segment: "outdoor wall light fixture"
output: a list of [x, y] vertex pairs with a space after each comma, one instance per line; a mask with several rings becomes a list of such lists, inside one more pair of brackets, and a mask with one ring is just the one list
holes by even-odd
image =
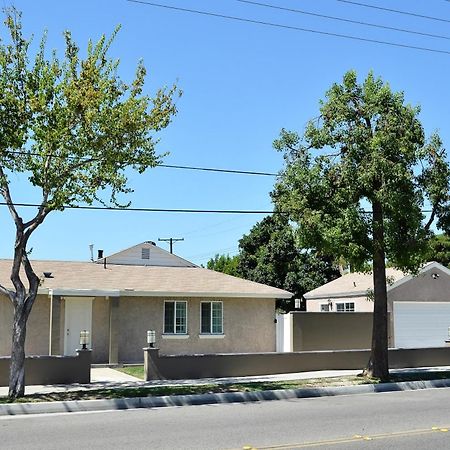
[[149, 346], [149, 347], [153, 348], [156, 341], [156, 332], [153, 330], [148, 330], [147, 333], [147, 343]]
[[439, 274], [437, 273], [432, 273], [431, 277], [435, 280], [439, 278]]
[[86, 350], [89, 343], [89, 335], [90, 335], [89, 331], [85, 330], [81, 330], [83, 331], [80, 331], [80, 345], [81, 345], [83, 350]]

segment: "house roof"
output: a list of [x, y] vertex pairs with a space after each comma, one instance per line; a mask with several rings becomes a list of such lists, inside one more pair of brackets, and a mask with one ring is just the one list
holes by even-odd
[[[89, 262], [51, 261], [37, 260], [32, 262], [34, 270], [43, 279], [38, 293], [53, 292], [54, 295], [93, 296], [162, 296], [185, 297], [206, 297], [291, 298], [292, 294], [287, 291], [202, 268], [198, 267], [172, 267], [107, 264], [105, 269], [103, 265]], [[3, 259], [0, 263], [0, 283], [7, 288], [12, 288], [10, 273], [12, 261]], [[43, 272], [51, 272], [51, 278], [44, 277]]]
[[[176, 267], [197, 267], [195, 264], [167, 251], [159, 247], [152, 241], [146, 241], [120, 251], [95, 260], [96, 264], [103, 264], [104, 259], [106, 258], [108, 264], [133, 265], [155, 266]], [[144, 259], [144, 249], [146, 250]]]
[[[425, 264], [420, 271], [420, 274], [424, 274], [431, 271], [438, 269], [446, 275], [450, 277], [450, 269], [437, 262], [433, 261]], [[389, 286], [389, 292], [404, 284], [411, 280], [415, 275], [409, 274], [399, 279]], [[439, 277], [439, 274], [436, 275]]]
[[[308, 300], [319, 299], [354, 297], [366, 296], [369, 289], [373, 289], [373, 273], [367, 273], [355, 272], [346, 274], [341, 277], [334, 280], [306, 293], [303, 297]], [[399, 270], [391, 268], [386, 268], [386, 275], [391, 281], [395, 282], [405, 277], [405, 274]]]

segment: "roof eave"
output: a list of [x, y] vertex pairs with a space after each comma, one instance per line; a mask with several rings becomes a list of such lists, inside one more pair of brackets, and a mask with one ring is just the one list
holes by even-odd
[[361, 297], [369, 295], [368, 294], [368, 290], [363, 290], [365, 291], [349, 292], [334, 293], [326, 294], [321, 294], [311, 295], [305, 294], [304, 297], [307, 300], [319, 300], [335, 298]]
[[293, 294], [286, 291], [279, 293], [259, 293], [237, 292], [215, 292], [193, 291], [157, 291], [121, 290], [82, 289], [58, 288], [40, 288], [37, 294], [44, 294], [62, 296], [97, 297], [197, 297], [206, 298], [210, 297], [233, 298], [281, 299], [291, 299]]

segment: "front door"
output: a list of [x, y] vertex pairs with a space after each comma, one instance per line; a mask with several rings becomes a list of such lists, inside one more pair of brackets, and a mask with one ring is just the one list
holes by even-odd
[[65, 328], [64, 351], [64, 355], [76, 355], [76, 350], [81, 347], [79, 342], [80, 338], [80, 333], [83, 329], [89, 331], [91, 337], [92, 313], [92, 298], [77, 297], [71, 298], [66, 296], [65, 301]]

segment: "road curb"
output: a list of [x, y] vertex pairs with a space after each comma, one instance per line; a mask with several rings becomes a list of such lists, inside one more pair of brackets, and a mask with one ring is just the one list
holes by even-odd
[[7, 416], [75, 412], [79, 412], [135, 409], [218, 404], [255, 402], [279, 400], [361, 394], [405, 391], [435, 388], [450, 388], [450, 378], [440, 380], [372, 384], [352, 386], [307, 388], [284, 390], [273, 390], [250, 392], [242, 392], [181, 395], [154, 397], [144, 397], [115, 399], [81, 400], [57, 402], [23, 403], [0, 404], [0, 416]]

